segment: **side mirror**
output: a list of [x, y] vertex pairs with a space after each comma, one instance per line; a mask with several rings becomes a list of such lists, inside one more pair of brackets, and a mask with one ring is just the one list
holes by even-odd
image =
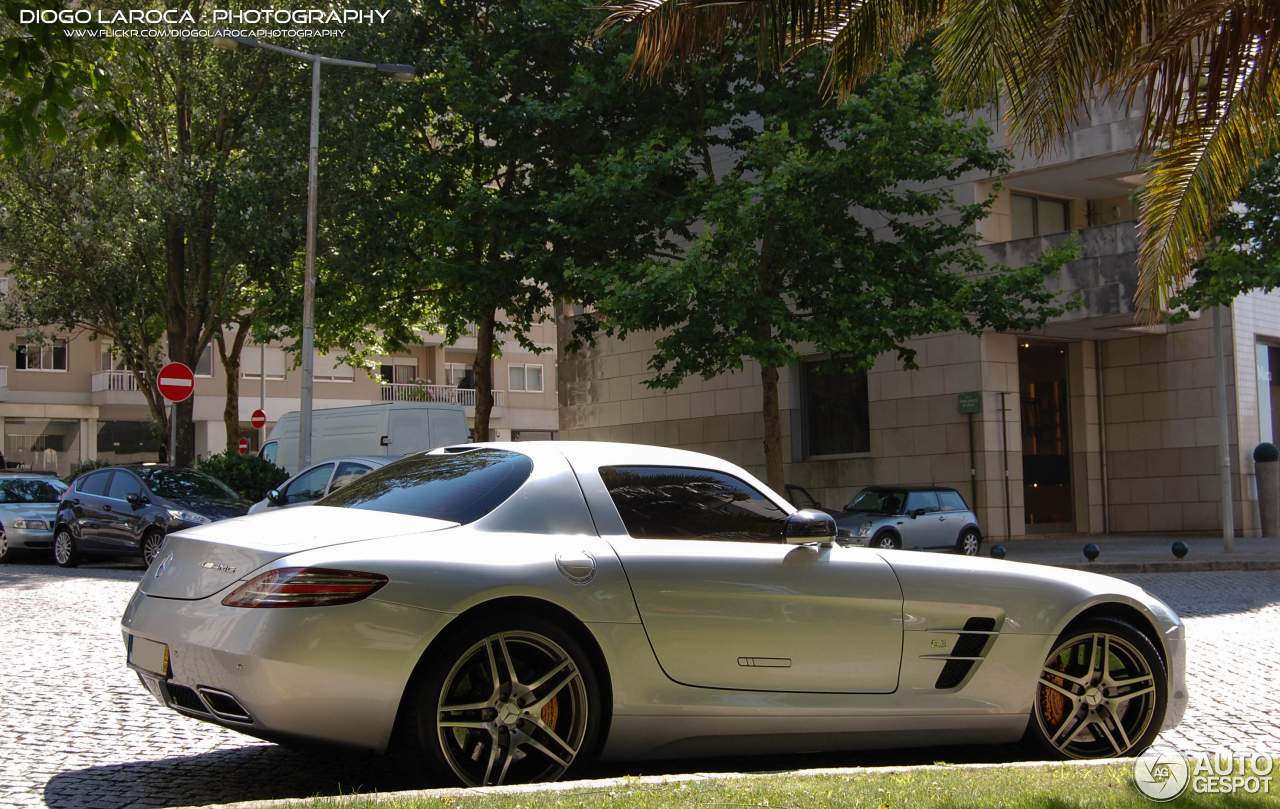
[[909, 516], [913, 519], [923, 516], [928, 510], [921, 508], [911, 511]]
[[283, 497], [279, 491], [280, 490], [272, 489], [267, 494], [267, 499], [270, 505], [275, 506], [279, 506], [283, 504]]
[[138, 508], [142, 502], [141, 496], [137, 493], [127, 493], [124, 498], [134, 509]]
[[783, 533], [787, 544], [809, 544], [814, 542], [829, 544], [837, 534], [837, 528], [834, 518], [823, 512], [807, 509], [792, 513], [784, 524]]

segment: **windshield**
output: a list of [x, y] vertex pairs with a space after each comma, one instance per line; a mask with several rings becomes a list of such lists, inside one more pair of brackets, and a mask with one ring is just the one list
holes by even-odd
[[67, 484], [55, 479], [41, 478], [0, 479], [0, 503], [6, 504], [29, 503], [55, 503], [60, 502], [62, 495], [68, 488]]
[[152, 492], [161, 497], [176, 500], [185, 500], [190, 498], [241, 501], [240, 496], [221, 482], [207, 475], [191, 470], [180, 470], [161, 468], [146, 468], [137, 471]]
[[418, 455], [398, 461], [363, 476], [341, 489], [317, 501], [317, 505], [379, 511], [431, 518], [466, 524], [483, 517], [511, 496], [531, 474], [533, 462], [526, 456], [508, 450], [479, 449], [458, 453]]
[[901, 509], [903, 501], [902, 492], [887, 490], [866, 489], [861, 492], [843, 509], [850, 512], [858, 511], [886, 514], [897, 514]]

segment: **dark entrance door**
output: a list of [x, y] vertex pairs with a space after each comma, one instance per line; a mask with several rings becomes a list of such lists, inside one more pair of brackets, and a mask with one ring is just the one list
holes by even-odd
[[1019, 344], [1019, 363], [1025, 516], [1027, 533], [1061, 533], [1075, 531], [1073, 500], [1071, 487], [1070, 446], [1068, 428], [1067, 356], [1065, 343], [1039, 342], [1023, 338]]

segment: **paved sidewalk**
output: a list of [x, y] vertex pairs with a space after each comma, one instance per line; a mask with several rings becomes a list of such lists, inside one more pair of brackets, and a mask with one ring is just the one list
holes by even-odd
[[[1192, 536], [1076, 535], [1078, 536], [1036, 538], [1025, 540], [984, 542], [981, 553], [986, 556], [997, 543], [1005, 546], [1008, 560], [1085, 570], [1111, 575], [1126, 574], [1207, 571], [1255, 571], [1280, 570], [1280, 538], [1235, 538], [1235, 553], [1224, 553], [1222, 536]], [[1189, 546], [1189, 553], [1180, 561], [1172, 554], [1172, 545], [1179, 540]], [[1098, 544], [1101, 552], [1095, 561], [1089, 562], [1083, 554], [1083, 548], [1090, 543]]]

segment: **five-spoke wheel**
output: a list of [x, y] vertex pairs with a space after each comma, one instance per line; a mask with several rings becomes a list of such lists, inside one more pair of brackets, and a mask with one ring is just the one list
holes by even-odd
[[11, 558], [11, 555], [7, 541], [7, 537], [1, 529], [0, 531], [0, 563], [7, 561]]
[[561, 778], [573, 765], [591, 752], [599, 725], [599, 688], [587, 657], [575, 639], [555, 625], [537, 618], [485, 621], [446, 644], [416, 697], [410, 754], [415, 747], [435, 776], [473, 786], [552, 781]]
[[1061, 758], [1085, 759], [1135, 755], [1149, 746], [1161, 728], [1166, 706], [1166, 677], [1161, 658], [1149, 639], [1123, 620], [1101, 618], [1082, 623], [1061, 636], [1041, 670], [1036, 693], [1035, 717], [1028, 729], [1048, 751]]

